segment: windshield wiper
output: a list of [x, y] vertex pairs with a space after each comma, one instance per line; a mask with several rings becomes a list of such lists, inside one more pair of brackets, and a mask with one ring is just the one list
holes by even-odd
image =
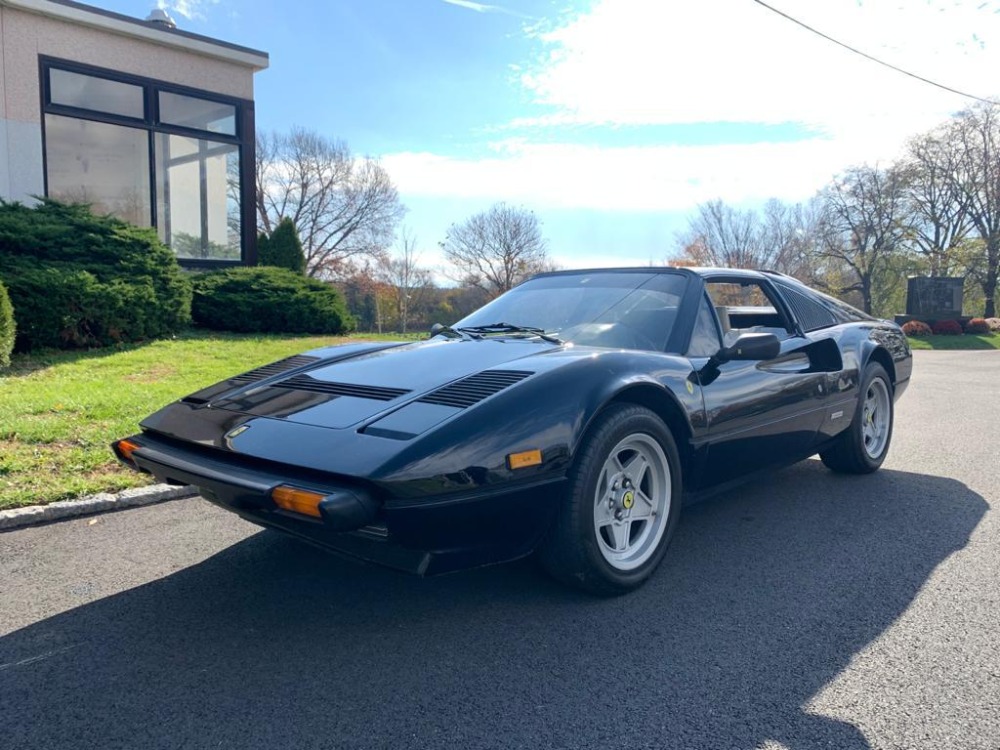
[[456, 329], [450, 326], [435, 323], [430, 330], [431, 336], [443, 335], [449, 338], [476, 339], [480, 339], [483, 337], [466, 329]]
[[485, 334], [490, 333], [525, 333], [535, 335], [549, 342], [559, 344], [563, 343], [556, 335], [547, 333], [541, 328], [526, 326], [521, 326], [502, 322], [485, 325], [459, 328], [458, 330], [462, 332]]

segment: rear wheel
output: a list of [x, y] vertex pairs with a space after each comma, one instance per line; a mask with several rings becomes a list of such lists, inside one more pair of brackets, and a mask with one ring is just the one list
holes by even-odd
[[823, 463], [832, 470], [839, 473], [862, 474], [874, 472], [881, 466], [888, 452], [891, 439], [893, 423], [893, 403], [891, 382], [885, 369], [877, 362], [870, 362], [865, 369], [860, 388], [861, 396], [851, 425], [839, 435], [835, 444], [820, 454]]
[[538, 552], [543, 566], [557, 579], [594, 593], [619, 594], [636, 588], [650, 576], [664, 556], [680, 512], [681, 472], [676, 445], [670, 432], [656, 414], [640, 405], [614, 404], [601, 414], [583, 442], [578, 458], [570, 475], [569, 489], [553, 528]]

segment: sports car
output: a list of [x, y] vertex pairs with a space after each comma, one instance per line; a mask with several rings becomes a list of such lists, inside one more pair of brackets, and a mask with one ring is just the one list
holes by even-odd
[[126, 464], [170, 484], [195, 485], [205, 499], [262, 526], [277, 529], [355, 557], [426, 575], [511, 560], [534, 553], [555, 578], [598, 594], [625, 593], [647, 580], [664, 557], [684, 505], [753, 475], [818, 454], [831, 471], [860, 475], [879, 469], [890, 447], [895, 403], [911, 376], [912, 357], [902, 330], [776, 272], [663, 267], [561, 271], [536, 275], [451, 326], [436, 325], [425, 341], [353, 343], [316, 349], [232, 377], [174, 402], [145, 419], [138, 434], [114, 442], [113, 451]]

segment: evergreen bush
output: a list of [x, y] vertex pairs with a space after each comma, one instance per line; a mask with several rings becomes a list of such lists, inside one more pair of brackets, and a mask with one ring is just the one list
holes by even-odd
[[171, 250], [162, 244], [153, 230], [134, 227], [114, 217], [93, 215], [85, 204], [63, 204], [48, 198], [33, 209], [20, 204], [0, 202], [0, 271], [17, 314], [16, 348], [23, 351], [41, 347], [90, 347], [157, 337], [177, 332], [190, 322], [191, 288]]
[[0, 368], [8, 367], [10, 360], [10, 355], [13, 349], [15, 338], [15, 326], [14, 311], [4, 284], [0, 280]]
[[242, 267], [206, 273], [195, 279], [192, 312], [195, 323], [211, 329], [244, 332], [311, 333], [340, 334], [353, 329], [355, 323], [348, 311], [342, 294], [331, 286], [317, 280], [307, 278], [288, 269], [258, 266], [250, 268]]
[[304, 274], [306, 269], [306, 263], [302, 245], [293, 221], [285, 216], [278, 224], [269, 237], [262, 233], [258, 240], [258, 265], [285, 268], [300, 274]]

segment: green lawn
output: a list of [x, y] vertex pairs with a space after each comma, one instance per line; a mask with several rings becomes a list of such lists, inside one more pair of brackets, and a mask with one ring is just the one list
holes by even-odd
[[[0, 509], [50, 502], [103, 491], [113, 491], [149, 483], [145, 477], [119, 466], [107, 445], [114, 439], [136, 432], [138, 421], [158, 408], [186, 394], [240, 372], [311, 348], [349, 340], [344, 338], [266, 335], [239, 335], [191, 332], [171, 340], [82, 352], [51, 351], [15, 357], [10, 369], [0, 373]], [[401, 337], [361, 335], [353, 339], [397, 338]]]
[[935, 335], [920, 337], [907, 337], [911, 348], [917, 350], [969, 350], [1000, 349], [1000, 334], [980, 335], [965, 335]]

